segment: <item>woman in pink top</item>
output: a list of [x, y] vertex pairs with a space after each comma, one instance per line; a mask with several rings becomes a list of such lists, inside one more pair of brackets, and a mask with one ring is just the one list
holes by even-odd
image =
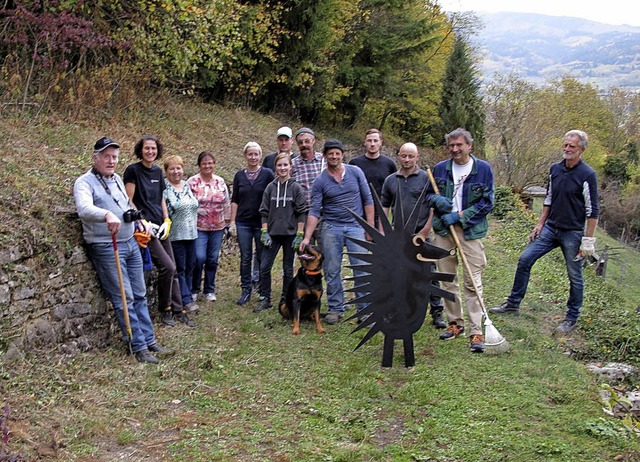
[[199, 202], [197, 221], [198, 234], [195, 245], [196, 251], [196, 263], [193, 274], [192, 293], [195, 302], [201, 287], [203, 265], [205, 270], [204, 293], [207, 301], [216, 301], [215, 288], [215, 282], [223, 236], [225, 227], [229, 225], [230, 215], [230, 198], [227, 186], [223, 178], [214, 174], [215, 158], [213, 154], [208, 151], [204, 151], [198, 155], [197, 164], [200, 172], [187, 180], [189, 186]]

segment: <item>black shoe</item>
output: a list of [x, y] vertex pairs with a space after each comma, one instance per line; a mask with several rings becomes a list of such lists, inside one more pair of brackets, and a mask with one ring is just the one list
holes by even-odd
[[138, 362], [143, 363], [158, 364], [159, 360], [153, 355], [152, 355], [148, 349], [144, 349], [135, 353], [135, 356]]
[[188, 327], [191, 328], [195, 328], [196, 326], [195, 322], [190, 319], [189, 318], [185, 312], [179, 312], [181, 313], [176, 313], [174, 317], [178, 321], [184, 324]]
[[575, 330], [577, 326], [577, 322], [568, 320], [565, 319], [555, 330], [557, 332], [567, 335], [569, 334]]
[[505, 302], [498, 306], [499, 307], [491, 308], [489, 311], [490, 313], [499, 314], [509, 313], [514, 314], [519, 314], [519, 307], [517, 306], [512, 305], [507, 302]]
[[433, 319], [432, 323], [435, 327], [439, 329], [443, 329], [447, 327], [447, 323], [443, 320], [442, 312], [437, 312], [432, 314], [432, 319]]
[[271, 300], [269, 298], [265, 297], [266, 298], [263, 298], [259, 305], [253, 309], [253, 312], [256, 313], [260, 312], [264, 310], [272, 308]]
[[239, 299], [236, 302], [237, 305], [244, 305], [249, 302], [249, 301], [251, 297], [251, 292], [243, 292]]
[[173, 313], [170, 311], [164, 311], [162, 314], [161, 320], [164, 325], [171, 327], [175, 327], [176, 323], [174, 319], [173, 318]]
[[158, 355], [164, 355], [169, 356], [175, 354], [175, 352], [171, 350], [165, 348], [156, 343], [153, 344], [148, 346], [149, 351]]

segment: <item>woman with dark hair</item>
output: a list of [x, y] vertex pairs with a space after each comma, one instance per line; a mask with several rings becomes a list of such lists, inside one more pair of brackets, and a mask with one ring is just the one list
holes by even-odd
[[151, 227], [151, 239], [148, 245], [153, 263], [158, 270], [158, 308], [162, 316], [162, 322], [169, 326], [176, 326], [175, 319], [190, 327], [196, 327], [184, 312], [172, 246], [169, 237], [171, 222], [164, 197], [165, 184], [162, 171], [154, 162], [162, 158], [163, 146], [158, 138], [147, 135], [138, 141], [134, 148], [134, 153], [140, 161], [130, 165], [125, 170], [123, 176], [126, 192], [134, 206], [143, 212]]
[[191, 283], [191, 288], [193, 299], [197, 299], [201, 286], [203, 266], [205, 271], [204, 294], [207, 301], [216, 301], [215, 288], [215, 282], [224, 231], [230, 220], [230, 204], [228, 188], [223, 178], [214, 174], [215, 156], [206, 150], [199, 154], [197, 161], [199, 173], [191, 177], [187, 181], [191, 190], [199, 203], [197, 217], [196, 262]]
[[274, 178], [273, 171], [260, 165], [260, 160], [262, 156], [262, 150], [259, 144], [255, 142], [249, 142], [242, 148], [246, 163], [246, 167], [236, 173], [233, 182], [231, 202], [231, 234], [236, 234], [241, 254], [241, 265], [240, 270], [242, 293], [236, 303], [243, 306], [250, 300], [252, 287], [251, 272], [253, 243], [255, 243], [256, 253], [260, 257], [263, 250], [263, 245], [260, 240], [261, 234], [261, 216], [259, 210], [262, 200], [262, 196], [267, 186]]

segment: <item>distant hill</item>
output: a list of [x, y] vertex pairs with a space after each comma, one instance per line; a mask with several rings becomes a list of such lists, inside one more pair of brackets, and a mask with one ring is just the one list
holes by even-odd
[[515, 73], [533, 83], [540, 84], [549, 79], [569, 74], [582, 82], [596, 85], [603, 90], [614, 87], [640, 91], [640, 27], [609, 25], [573, 17], [562, 17], [523, 13], [477, 13], [485, 25], [474, 41], [482, 50], [484, 58], [481, 68], [484, 84], [492, 83], [495, 73], [506, 75]]

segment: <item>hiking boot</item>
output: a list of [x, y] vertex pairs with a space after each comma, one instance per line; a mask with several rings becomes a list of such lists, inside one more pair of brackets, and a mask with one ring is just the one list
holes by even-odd
[[475, 334], [470, 337], [470, 351], [476, 353], [483, 353], [484, 351], [484, 345], [483, 336], [480, 334]]
[[178, 321], [184, 324], [188, 327], [191, 328], [195, 328], [196, 326], [195, 322], [194, 322], [190, 319], [189, 318], [185, 312], [184, 311], [182, 312], [176, 313], [174, 317]]
[[264, 310], [272, 308], [271, 300], [269, 298], [265, 297], [264, 297], [258, 306], [253, 309], [253, 312], [256, 313], [260, 312]]
[[439, 338], [442, 340], [452, 340], [464, 333], [464, 326], [459, 326], [455, 323], [450, 323], [446, 331], [441, 334]]
[[243, 292], [236, 302], [237, 305], [244, 305], [249, 302], [249, 301], [251, 297], [251, 292]]
[[577, 322], [575, 321], [564, 320], [555, 330], [555, 331], [566, 335], [566, 334], [570, 334], [577, 326]]
[[432, 313], [432, 323], [435, 327], [439, 329], [443, 329], [447, 327], [447, 325], [443, 318], [442, 312], [440, 311], [436, 311], [438, 312]]
[[154, 353], [158, 355], [164, 355], [169, 356], [175, 354], [174, 350], [170, 350], [161, 346], [157, 343], [148, 346], [148, 351]]
[[173, 313], [170, 311], [164, 311], [161, 316], [161, 322], [165, 325], [171, 327], [175, 327], [176, 323], [174, 319], [173, 318]]
[[497, 314], [511, 313], [512, 314], [519, 314], [519, 307], [514, 305], [509, 304], [508, 302], [505, 302], [498, 306], [499, 307], [491, 308], [489, 311], [490, 313]]
[[340, 321], [342, 317], [339, 313], [333, 311], [328, 313], [327, 314], [324, 319], [327, 324], [335, 324], [339, 322]]
[[155, 356], [150, 353], [148, 349], [144, 349], [144, 350], [139, 351], [134, 354], [138, 362], [143, 363], [157, 364], [160, 362], [159, 361]]

